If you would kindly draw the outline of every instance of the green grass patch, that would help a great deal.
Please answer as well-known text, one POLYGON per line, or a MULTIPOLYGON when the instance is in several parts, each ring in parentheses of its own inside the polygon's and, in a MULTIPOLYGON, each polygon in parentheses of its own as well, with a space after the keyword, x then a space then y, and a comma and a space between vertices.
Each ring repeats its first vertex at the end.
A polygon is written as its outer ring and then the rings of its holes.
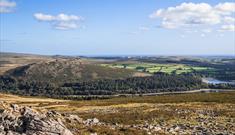
POLYGON ((123 63, 113 63, 111 64, 101 64, 102 66, 114 68, 128 69, 140 71, 145 72, 153 73, 162 72, 170 74, 175 73, 177 74, 188 73, 195 71, 205 71, 209 72, 214 70, 212 68, 204 67, 190 66, 182 64, 163 64, 145 63, 127 63, 129 64, 123 63))

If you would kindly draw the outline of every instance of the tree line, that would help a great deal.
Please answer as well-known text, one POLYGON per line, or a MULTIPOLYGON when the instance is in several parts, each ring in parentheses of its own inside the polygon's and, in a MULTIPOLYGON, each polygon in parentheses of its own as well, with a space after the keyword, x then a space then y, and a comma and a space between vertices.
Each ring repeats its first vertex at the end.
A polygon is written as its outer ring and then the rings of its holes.
POLYGON ((56 97, 60 96, 77 95, 103 95, 126 94, 133 94, 150 93, 163 92, 178 91, 182 91, 202 88, 203 87, 209 87, 202 82, 200 77, 195 76, 191 75, 170 75, 162 73, 160 74, 156 74, 152 76, 144 77, 135 77, 123 79, 101 79, 92 81, 74 82, 67 82, 63 84, 52 83, 48 81, 37 81, 31 80, 31 81, 12 77, 10 76, 0 76, 0 91, 5 92, 23 95, 39 96, 56 97))

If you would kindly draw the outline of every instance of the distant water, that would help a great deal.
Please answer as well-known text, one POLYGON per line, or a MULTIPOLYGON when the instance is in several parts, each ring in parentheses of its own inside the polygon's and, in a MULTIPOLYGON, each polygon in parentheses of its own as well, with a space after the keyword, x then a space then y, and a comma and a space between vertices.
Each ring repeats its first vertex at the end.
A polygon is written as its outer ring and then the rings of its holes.
POLYGON ((202 78, 202 81, 209 84, 227 84, 227 83, 231 84, 235 84, 235 82, 233 81, 224 81, 218 80, 214 78, 202 78))

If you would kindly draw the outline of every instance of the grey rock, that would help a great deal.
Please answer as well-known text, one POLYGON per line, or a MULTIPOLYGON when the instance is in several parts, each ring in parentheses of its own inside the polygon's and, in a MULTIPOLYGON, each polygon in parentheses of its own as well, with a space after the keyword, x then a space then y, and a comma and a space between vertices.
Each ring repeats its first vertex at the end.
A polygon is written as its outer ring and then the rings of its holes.
POLYGON ((17 105, 11 104, 8 109, 7 107, 1 114, 0 112, 0 135, 72 135, 72 134, 66 127, 62 122, 62 120, 58 117, 56 116, 61 116, 59 113, 51 111, 46 113, 46 114, 39 113, 36 111, 28 107, 20 107, 17 105))
POLYGON ((99 124, 99 120, 96 118, 92 118, 94 119, 87 119, 86 121, 82 122, 87 125, 92 125, 99 124))
POLYGON ((15 104, 12 104, 10 105, 14 112, 18 112, 19 110, 19 106, 15 104))
POLYGON ((83 123, 83 119, 79 117, 76 115, 70 115, 66 117, 68 121, 73 122, 71 121, 75 121, 79 123, 83 123))
POLYGON ((9 131, 5 134, 8 135, 23 135, 21 134, 16 132, 10 131, 9 131))
POLYGON ((155 127, 154 130, 155 131, 157 132, 162 130, 162 128, 160 127, 155 127))

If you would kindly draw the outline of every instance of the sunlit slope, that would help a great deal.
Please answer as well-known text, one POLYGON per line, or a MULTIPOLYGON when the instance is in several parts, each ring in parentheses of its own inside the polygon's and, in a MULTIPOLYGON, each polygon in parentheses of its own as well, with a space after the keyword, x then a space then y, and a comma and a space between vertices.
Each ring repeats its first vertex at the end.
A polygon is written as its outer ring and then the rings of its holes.
POLYGON ((100 66, 96 64, 89 63, 86 63, 79 59, 55 59, 57 60, 47 62, 43 62, 31 64, 24 66, 18 67, 14 69, 8 71, 6 74, 12 76, 16 78, 25 80, 34 81, 59 82, 57 83, 63 82, 80 81, 84 81, 96 79, 119 79, 123 78, 132 77, 135 73, 135 71, 123 69, 115 69, 107 67, 100 66))

